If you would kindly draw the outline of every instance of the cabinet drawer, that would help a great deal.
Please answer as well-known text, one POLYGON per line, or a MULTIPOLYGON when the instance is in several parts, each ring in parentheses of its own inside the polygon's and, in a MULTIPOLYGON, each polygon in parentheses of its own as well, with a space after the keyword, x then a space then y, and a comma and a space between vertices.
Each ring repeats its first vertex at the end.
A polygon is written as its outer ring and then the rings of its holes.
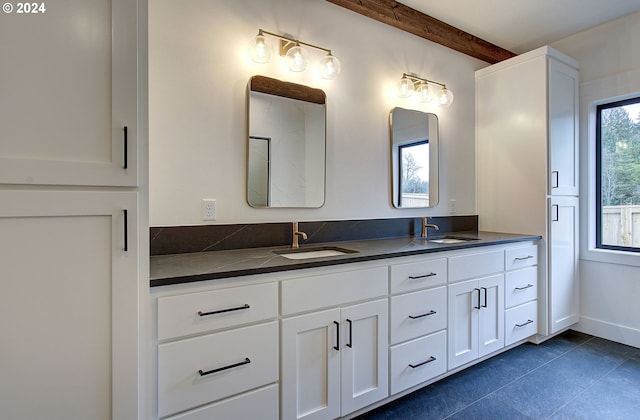
POLYGON ((175 416, 167 418, 167 420, 209 420, 213 419, 236 420, 258 419, 271 420, 278 420, 278 385, 271 385, 271 386, 236 396, 220 402, 175 416))
POLYGON ((276 381, 278 377, 278 328, 276 321, 265 324, 241 328, 234 330, 158 345, 158 410, 161 417, 207 403, 276 381))
POLYGON ((286 315, 334 306, 388 295, 388 268, 384 266, 316 276, 282 281, 281 285, 282 301, 282 314, 286 315))
POLYGON ((255 285, 164 297, 158 299, 158 340, 162 340, 226 328, 277 317, 278 311, 278 290, 277 283, 269 283, 255 285))
POLYGON ((405 343, 391 347, 391 395, 431 379, 446 372, 447 362, 446 358, 447 340, 447 331, 440 331, 440 332, 405 343))
POLYGON ((527 245, 529 246, 518 247, 505 250, 505 264, 506 270, 511 270, 536 265, 538 261, 538 245, 527 245))
POLYGON ((449 278, 449 282, 454 282, 504 271, 504 250, 495 250, 497 251, 483 252, 458 256, 450 257, 448 266, 449 278))
POLYGON ((390 320, 391 342, 393 344, 418 337, 424 335, 446 328, 447 322, 447 290, 445 285, 440 287, 393 297, 391 299, 391 315, 390 320))
POLYGON ((508 345, 531 336, 537 333, 537 301, 534 301, 509 309, 505 311, 505 345, 508 345))
POLYGON ((505 278, 505 307, 509 308, 537 299, 537 282, 538 273, 537 266, 534 266, 518 270, 507 272, 505 278))
POLYGON ((411 291, 440 285, 446 283, 447 275, 447 264, 445 258, 436 259, 395 265, 390 265, 390 289, 392 294, 411 291))

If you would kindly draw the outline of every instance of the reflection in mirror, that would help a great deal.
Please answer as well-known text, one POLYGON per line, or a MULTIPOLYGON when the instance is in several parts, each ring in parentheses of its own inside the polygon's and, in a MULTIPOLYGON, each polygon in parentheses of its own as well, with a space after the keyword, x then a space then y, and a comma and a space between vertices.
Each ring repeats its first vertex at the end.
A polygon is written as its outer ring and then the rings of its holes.
POLYGON ((253 76, 249 83, 248 114, 247 201, 253 207, 320 207, 324 204, 325 190, 325 166, 326 96, 322 90, 260 76, 253 76))
POLYGON ((438 202, 438 120, 435 114, 400 108, 395 108, 390 112, 392 201, 395 208, 411 208, 434 207, 438 202))

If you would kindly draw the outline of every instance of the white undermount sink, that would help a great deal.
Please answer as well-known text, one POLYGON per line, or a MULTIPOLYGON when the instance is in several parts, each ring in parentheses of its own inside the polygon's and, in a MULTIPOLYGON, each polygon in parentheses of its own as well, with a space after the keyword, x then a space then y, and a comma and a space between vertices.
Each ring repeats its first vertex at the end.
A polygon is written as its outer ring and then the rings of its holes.
POLYGON ((357 251, 336 247, 324 247, 320 248, 299 249, 295 250, 293 249, 285 251, 273 251, 277 254, 283 257, 294 260, 298 260, 345 255, 359 252, 357 251))
POLYGON ((427 239, 428 242, 446 244, 462 243, 465 242, 477 240, 476 238, 472 238, 450 237, 445 237, 443 238, 431 239, 427 239))

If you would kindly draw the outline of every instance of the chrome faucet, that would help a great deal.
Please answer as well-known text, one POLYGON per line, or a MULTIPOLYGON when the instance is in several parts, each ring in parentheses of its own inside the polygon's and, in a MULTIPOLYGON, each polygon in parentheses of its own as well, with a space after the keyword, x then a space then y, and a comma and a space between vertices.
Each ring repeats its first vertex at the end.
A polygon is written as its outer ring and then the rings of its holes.
POLYGON ((421 229, 421 238, 427 239, 427 228, 431 227, 437 231, 438 231, 440 227, 435 224, 431 224, 427 223, 429 217, 424 217, 422 218, 421 229))
POLYGON ((308 238, 306 233, 298 230, 298 222, 293 222, 292 225, 292 248, 296 249, 297 248, 299 247, 299 236, 301 236, 303 240, 307 240, 308 238))

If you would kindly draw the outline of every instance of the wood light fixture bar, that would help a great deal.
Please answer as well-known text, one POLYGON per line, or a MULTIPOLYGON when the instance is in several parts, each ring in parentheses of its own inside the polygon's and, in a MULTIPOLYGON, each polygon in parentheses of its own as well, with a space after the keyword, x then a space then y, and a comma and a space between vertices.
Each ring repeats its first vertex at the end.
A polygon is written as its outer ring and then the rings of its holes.
POLYGON ((396 1, 388 0, 326 0, 329 2, 389 25, 478 59, 493 64, 515 56, 516 54, 477 37, 396 1))

